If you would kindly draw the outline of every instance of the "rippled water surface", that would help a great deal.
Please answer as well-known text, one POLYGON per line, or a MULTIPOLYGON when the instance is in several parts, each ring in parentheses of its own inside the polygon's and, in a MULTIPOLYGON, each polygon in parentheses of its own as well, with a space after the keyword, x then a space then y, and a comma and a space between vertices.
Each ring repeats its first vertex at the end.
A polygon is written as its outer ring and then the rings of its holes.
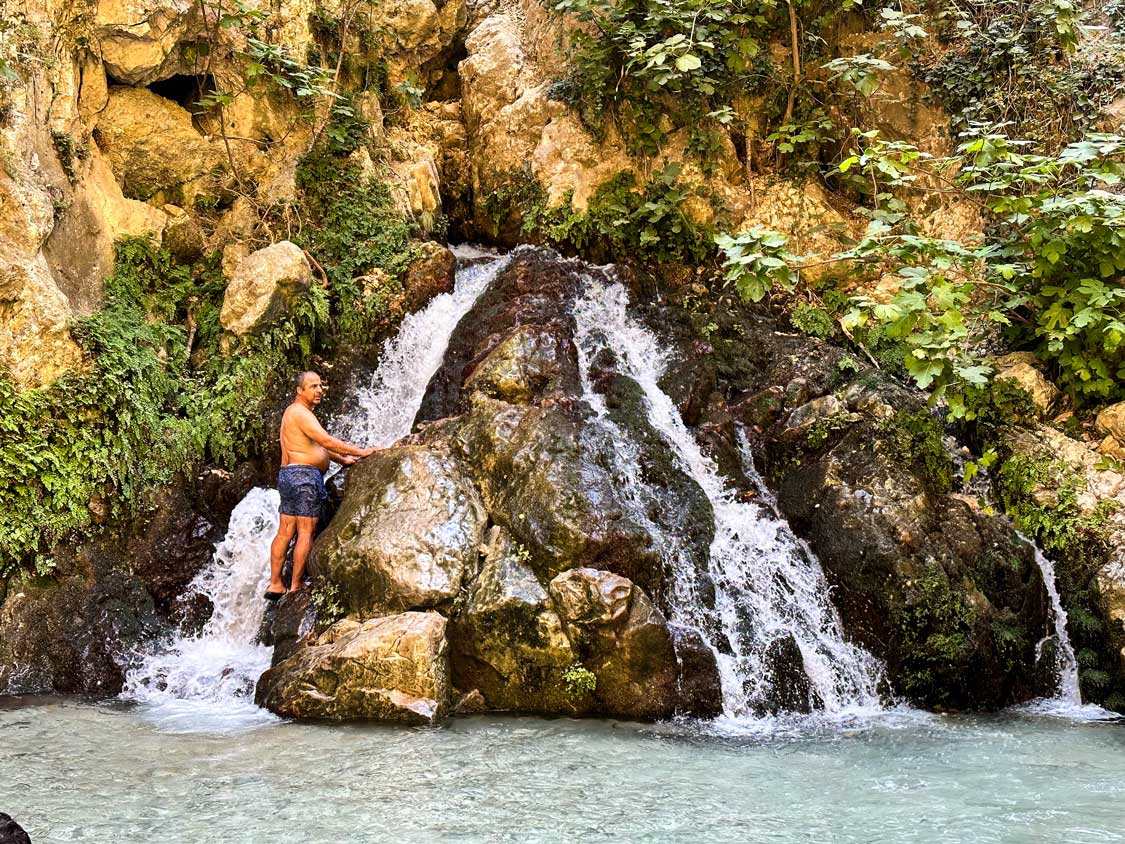
POLYGON ((319 726, 283 723, 229 736, 163 733, 134 709, 46 700, 0 707, 0 809, 16 817, 36 842, 331 843, 420 842, 707 842, 896 842, 1125 842, 1125 724, 1009 714, 985 718, 891 714, 863 724, 775 731, 767 735, 722 735, 692 727, 489 717, 455 720, 442 729, 319 726))

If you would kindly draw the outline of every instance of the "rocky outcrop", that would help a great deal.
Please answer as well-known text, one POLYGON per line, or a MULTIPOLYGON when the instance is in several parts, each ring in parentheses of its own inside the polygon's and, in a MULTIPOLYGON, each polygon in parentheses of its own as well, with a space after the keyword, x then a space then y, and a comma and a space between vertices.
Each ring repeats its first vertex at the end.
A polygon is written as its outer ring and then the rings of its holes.
POLYGON ((468 483, 460 463, 447 452, 416 446, 399 446, 364 459, 350 470, 344 500, 333 522, 314 545, 312 571, 337 586, 349 611, 363 617, 404 610, 432 608, 452 601, 468 578, 475 574, 486 515, 475 489, 468 483))
POLYGON ((453 291, 455 279, 456 259, 448 248, 432 241, 427 241, 418 246, 419 254, 411 263, 407 271, 404 286, 406 297, 404 304, 405 312, 411 313, 420 309, 435 296, 453 291))
POLYGON ((249 254, 239 262, 233 272, 224 297, 220 320, 226 330, 237 336, 242 336, 256 332, 267 326, 286 312, 311 283, 312 272, 307 258, 299 247, 288 241, 281 241, 249 254))
MULTIPOLYGON (((1012 424, 1000 430, 996 448, 1007 457, 995 472, 995 484, 1003 501, 1023 523, 1024 529, 1040 536, 1048 555, 1054 560, 1062 602, 1071 619, 1070 638, 1079 655, 1081 687, 1084 697, 1119 711, 1125 708, 1125 470, 1104 452, 1105 443, 1092 436, 1082 441, 1048 425, 1019 426, 1012 424)), ((1112 414, 1102 422, 1112 422, 1112 414)))
POLYGON ((20 573, 7 584, 7 596, 0 605, 0 694, 52 692, 110 695, 120 691, 124 668, 135 649, 159 632, 161 626, 151 597, 112 547, 90 545, 56 555, 56 569, 48 576, 20 573))
MULTIPOLYGON (((675 629, 659 606, 667 590, 667 574, 650 518, 695 542, 705 555, 714 526, 700 490, 667 460, 644 471, 660 473, 682 501, 641 514, 629 498, 611 431, 582 399, 571 320, 565 308, 577 292, 574 269, 547 251, 519 251, 454 332, 443 368, 433 379, 420 417, 429 419, 410 440, 361 461, 350 469, 341 510, 313 549, 316 577, 332 583, 353 625, 403 610, 430 609, 448 618, 449 656, 454 686, 481 706, 512 711, 654 719, 681 713, 713 714, 721 705, 716 658, 695 634, 675 629)), ((327 642, 308 636, 274 672, 308 678, 324 664, 327 642)), ((607 375, 603 378, 616 423, 633 430, 645 423, 637 397, 607 375)), ((277 713, 292 712, 299 686, 264 677, 259 693, 277 713)), ((345 704, 328 704, 336 717, 385 717, 350 700, 345 704)), ((654 431, 640 437, 655 446, 654 431)))
MULTIPOLYGON (((729 413, 744 424, 761 466, 776 487, 778 506, 798 535, 807 540, 822 565, 847 634, 886 662, 887 677, 894 692, 928 707, 997 708, 1050 691, 1037 667, 1036 643, 1051 633, 1048 601, 1032 550, 1005 520, 952 491, 953 468, 939 423, 911 393, 868 373, 857 379, 838 363, 843 352, 810 338, 781 333, 749 315, 716 342, 715 358, 730 398, 729 413)), ((731 422, 709 412, 729 432, 718 437, 720 447, 731 448, 731 422)))
POLYGON ((357 622, 348 619, 337 623, 279 664, 268 670, 258 683, 256 698, 258 704, 286 717, 339 719, 354 718, 424 724, 435 723, 445 715, 450 704, 448 653, 445 635, 446 619, 434 612, 410 612, 357 622))
POLYGON ((99 117, 93 136, 105 156, 126 197, 139 200, 157 199, 158 204, 171 202, 188 207, 203 188, 192 183, 204 178, 219 162, 219 153, 193 125, 191 114, 179 105, 146 89, 112 87, 109 93, 107 104, 99 117))

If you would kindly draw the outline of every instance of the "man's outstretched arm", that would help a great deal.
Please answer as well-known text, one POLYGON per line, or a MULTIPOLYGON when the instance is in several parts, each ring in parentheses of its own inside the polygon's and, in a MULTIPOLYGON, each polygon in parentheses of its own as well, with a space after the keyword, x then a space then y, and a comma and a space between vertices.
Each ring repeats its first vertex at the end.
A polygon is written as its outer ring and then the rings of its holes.
POLYGON ((299 415, 297 420, 299 429, 312 440, 326 449, 332 457, 333 452, 341 456, 351 455, 357 457, 365 457, 378 450, 374 447, 359 447, 333 437, 326 432, 311 412, 307 412, 299 415))

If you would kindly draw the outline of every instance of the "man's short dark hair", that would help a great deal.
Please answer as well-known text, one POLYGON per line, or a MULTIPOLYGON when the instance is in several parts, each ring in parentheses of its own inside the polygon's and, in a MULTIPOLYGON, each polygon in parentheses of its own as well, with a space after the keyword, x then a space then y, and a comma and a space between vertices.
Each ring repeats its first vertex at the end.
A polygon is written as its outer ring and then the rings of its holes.
POLYGON ((296 389, 301 389, 303 386, 308 376, 317 375, 316 371, 306 370, 307 371, 302 371, 297 374, 295 380, 294 385, 296 389))

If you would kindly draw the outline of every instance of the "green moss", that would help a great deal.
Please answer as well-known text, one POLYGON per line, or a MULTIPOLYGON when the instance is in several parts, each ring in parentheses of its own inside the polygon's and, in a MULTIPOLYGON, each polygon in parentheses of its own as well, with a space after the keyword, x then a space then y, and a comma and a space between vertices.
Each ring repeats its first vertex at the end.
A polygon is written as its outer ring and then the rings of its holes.
POLYGON ((1094 576, 1103 563, 1107 552, 1107 522, 1116 505, 1110 500, 1103 500, 1090 512, 1083 512, 1077 499, 1085 489, 1085 482, 1064 464, 1045 454, 1012 456, 1000 466, 995 483, 999 498, 1019 529, 1035 539, 1056 564, 1059 589, 1068 618, 1068 633, 1081 659, 1080 683, 1085 699, 1107 705, 1110 699, 1125 695, 1125 684, 1119 676, 1117 646, 1111 641, 1101 617, 1094 576))
POLYGON ((580 663, 573 663, 563 674, 563 679, 568 693, 571 697, 578 698, 593 693, 597 686, 597 677, 580 663))
POLYGON ((893 417, 880 423, 881 432, 888 435, 893 446, 910 464, 926 484, 936 493, 946 493, 952 489, 953 462, 943 443, 943 430, 940 422, 926 411, 897 411, 893 417))
POLYGON ((937 562, 929 563, 923 574, 912 582, 901 606, 894 612, 892 620, 899 641, 897 649, 903 656, 902 685, 905 692, 915 698, 937 705, 950 701, 952 694, 947 682, 968 661, 972 652, 971 639, 976 613, 963 595, 953 589, 945 572, 937 562))
POLYGON ((832 336, 836 330, 836 323, 832 316, 823 309, 804 302, 798 302, 793 308, 789 315, 790 321, 795 329, 811 336, 826 339, 832 336))
POLYGON ((523 239, 540 242, 596 260, 633 259, 652 262, 676 261, 698 264, 714 259, 713 228, 694 224, 685 212, 685 202, 697 192, 680 184, 680 165, 670 164, 643 184, 638 184, 635 174, 627 171, 620 173, 600 186, 590 198, 585 211, 573 211, 569 195, 559 206, 549 208, 545 189, 526 167, 484 198, 484 205, 491 227, 490 236, 512 235, 505 228, 519 221, 518 235, 523 239))

